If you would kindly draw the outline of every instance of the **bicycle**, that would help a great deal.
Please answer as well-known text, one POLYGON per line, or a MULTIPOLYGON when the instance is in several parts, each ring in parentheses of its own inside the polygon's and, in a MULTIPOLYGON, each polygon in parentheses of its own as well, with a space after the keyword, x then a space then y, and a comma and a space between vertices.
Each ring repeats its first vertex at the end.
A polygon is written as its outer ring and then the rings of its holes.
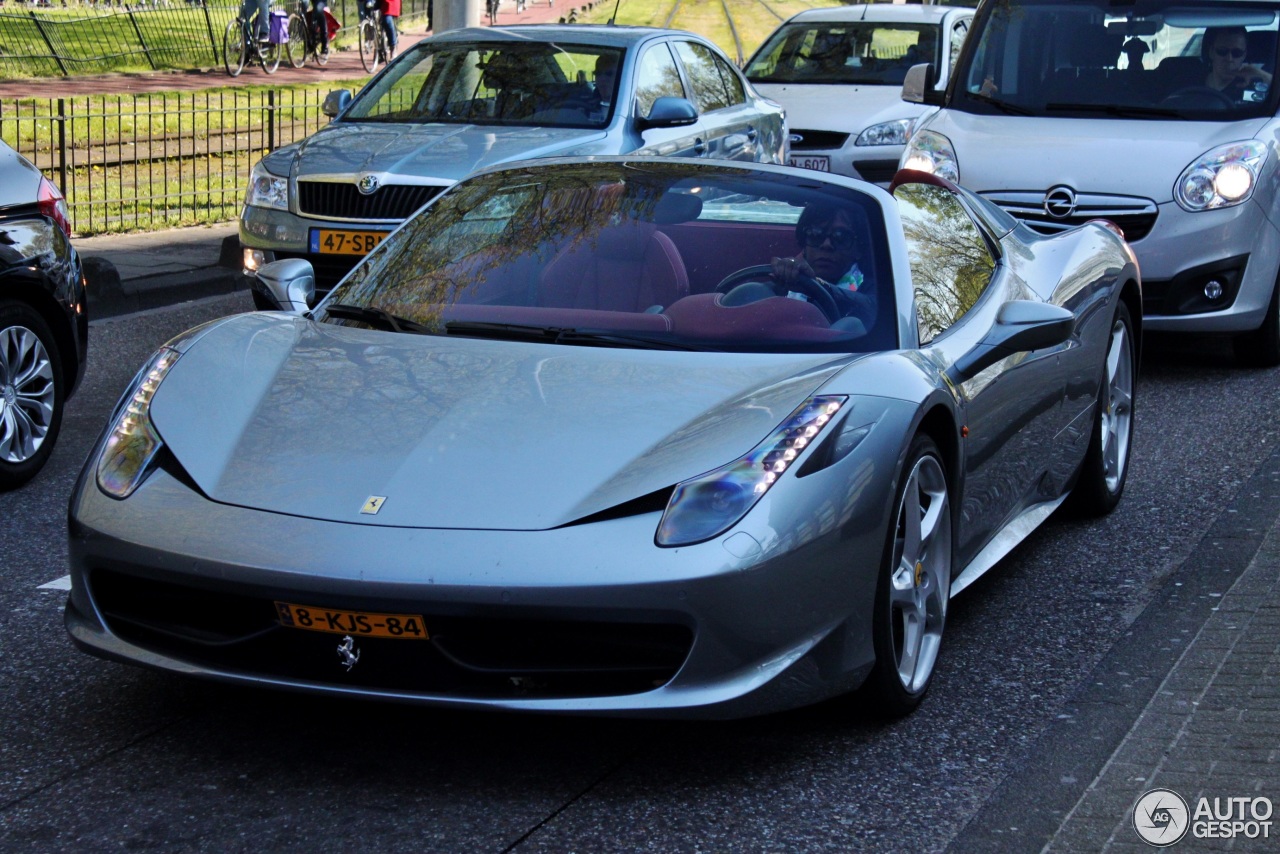
POLYGON ((323 41, 320 27, 328 25, 307 9, 307 0, 297 0, 294 11, 288 17, 288 40, 286 44, 287 58, 294 68, 302 68, 309 55, 317 65, 324 66, 329 62, 330 54, 328 50, 322 50, 323 41))
POLYGON ((368 73, 372 73, 383 63, 389 61, 391 53, 382 20, 382 14, 377 0, 365 0, 359 7, 361 11, 361 18, 358 31, 358 41, 362 65, 368 73))
POLYGON ((256 36, 258 29, 258 15, 255 13, 250 20, 244 20, 239 14, 228 24, 224 36, 224 65, 229 76, 237 78, 250 60, 256 60, 267 74, 272 74, 279 68, 282 44, 271 41, 260 43, 256 36))

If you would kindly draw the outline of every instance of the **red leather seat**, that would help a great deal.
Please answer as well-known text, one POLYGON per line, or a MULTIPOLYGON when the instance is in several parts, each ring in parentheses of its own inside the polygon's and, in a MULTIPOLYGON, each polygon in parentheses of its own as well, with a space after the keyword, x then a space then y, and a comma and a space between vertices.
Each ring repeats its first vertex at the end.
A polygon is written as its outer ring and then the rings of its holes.
POLYGON ((672 241, 651 223, 633 222, 583 233, 547 265, 540 278, 537 304, 541 306, 642 312, 655 305, 668 306, 689 293, 688 275, 678 250, 672 241))

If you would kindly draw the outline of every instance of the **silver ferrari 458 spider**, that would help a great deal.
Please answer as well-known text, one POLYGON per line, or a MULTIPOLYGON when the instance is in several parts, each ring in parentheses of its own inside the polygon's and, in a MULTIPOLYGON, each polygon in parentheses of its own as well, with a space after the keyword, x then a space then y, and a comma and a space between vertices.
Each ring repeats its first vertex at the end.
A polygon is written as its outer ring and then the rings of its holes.
POLYGON ((778 166, 617 157, 527 161, 475 174, 455 185, 393 233, 316 306, 310 264, 297 258, 266 266, 260 281, 283 310, 241 314, 195 328, 161 347, 129 386, 84 469, 69 508, 72 588, 65 621, 76 643, 98 656, 230 682, 476 708, 722 717, 750 715, 812 702, 863 686, 886 713, 906 714, 924 697, 938 661, 950 601, 1066 500, 1095 515, 1113 509, 1126 484, 1140 336, 1140 278, 1133 254, 1114 226, 1098 221, 1046 238, 992 205, 930 174, 901 172, 891 192, 852 179, 778 166))

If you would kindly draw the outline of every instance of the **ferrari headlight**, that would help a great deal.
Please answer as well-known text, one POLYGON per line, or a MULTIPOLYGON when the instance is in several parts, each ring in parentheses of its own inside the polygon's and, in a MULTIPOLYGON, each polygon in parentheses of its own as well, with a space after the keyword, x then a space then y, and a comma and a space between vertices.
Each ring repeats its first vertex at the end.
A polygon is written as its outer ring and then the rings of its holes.
POLYGON ((165 346, 157 352, 135 378, 120 405, 97 464, 97 481, 100 488, 110 496, 120 499, 127 498, 143 480, 163 444, 150 419, 149 408, 156 389, 181 354, 165 346))
POLYGON ((857 138, 855 142, 855 146, 902 145, 906 143, 909 135, 910 119, 901 119, 874 125, 865 129, 857 138))
POLYGON ((954 183, 959 183, 959 175, 958 162, 952 145, 948 138, 934 131, 920 130, 910 137, 900 161, 899 168, 917 170, 931 173, 954 183))
POLYGON ((289 210, 288 193, 288 177, 280 177, 268 172, 261 162, 253 166, 246 204, 249 206, 285 210, 289 210))
POLYGON ((816 396, 805 402, 759 445, 742 457, 722 467, 679 484, 671 497, 658 529, 656 541, 659 546, 679 546, 705 541, 723 532, 739 521, 771 487, 814 440, 848 399, 843 396, 816 396))
POLYGON ((1220 146, 1204 154, 1188 166, 1179 177, 1174 189, 1174 196, 1179 205, 1187 211, 1194 212, 1234 206, 1245 201, 1251 196, 1267 153, 1266 144, 1255 140, 1220 146))

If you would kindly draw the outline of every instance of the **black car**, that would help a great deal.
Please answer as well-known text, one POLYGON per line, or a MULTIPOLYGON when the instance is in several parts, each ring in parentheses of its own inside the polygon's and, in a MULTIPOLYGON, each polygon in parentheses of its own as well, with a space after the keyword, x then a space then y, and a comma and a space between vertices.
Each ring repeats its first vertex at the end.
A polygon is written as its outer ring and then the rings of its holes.
POLYGON ((80 260, 71 243, 67 205, 59 189, 27 160, 0 141, 0 490, 12 489, 32 478, 49 458, 61 425, 65 404, 77 388, 84 372, 88 329, 85 288, 80 260))

